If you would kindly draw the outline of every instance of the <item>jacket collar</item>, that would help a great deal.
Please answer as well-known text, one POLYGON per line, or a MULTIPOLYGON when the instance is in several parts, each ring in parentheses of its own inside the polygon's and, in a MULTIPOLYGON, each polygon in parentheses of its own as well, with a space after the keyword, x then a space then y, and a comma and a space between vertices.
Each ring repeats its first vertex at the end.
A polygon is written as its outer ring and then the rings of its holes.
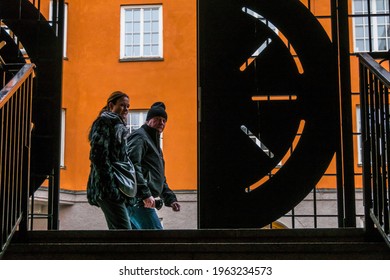
POLYGON ((153 142, 158 149, 160 148, 160 134, 158 130, 149 126, 146 124, 145 124, 142 126, 147 133, 150 137, 153 142))
POLYGON ((103 111, 100 116, 103 118, 109 119, 113 125, 115 125, 121 123, 125 125, 125 123, 123 119, 116 113, 109 111, 103 111))

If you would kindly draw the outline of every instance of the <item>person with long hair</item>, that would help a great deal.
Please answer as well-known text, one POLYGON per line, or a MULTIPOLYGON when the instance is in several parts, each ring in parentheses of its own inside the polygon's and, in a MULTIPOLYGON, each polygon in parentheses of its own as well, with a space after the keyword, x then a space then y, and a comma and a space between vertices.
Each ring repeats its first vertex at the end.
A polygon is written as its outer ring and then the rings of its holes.
POLYGON ((126 120, 129 108, 129 99, 128 95, 120 91, 114 91, 108 98, 106 104, 100 112, 98 116, 94 121, 90 130, 88 138, 91 147, 89 156, 91 164, 87 187, 87 197, 90 204, 101 208, 104 214, 109 229, 132 229, 128 211, 129 200, 118 188, 115 183, 112 170, 112 162, 129 160, 126 153, 126 141, 129 135, 129 130, 126 126, 126 120))

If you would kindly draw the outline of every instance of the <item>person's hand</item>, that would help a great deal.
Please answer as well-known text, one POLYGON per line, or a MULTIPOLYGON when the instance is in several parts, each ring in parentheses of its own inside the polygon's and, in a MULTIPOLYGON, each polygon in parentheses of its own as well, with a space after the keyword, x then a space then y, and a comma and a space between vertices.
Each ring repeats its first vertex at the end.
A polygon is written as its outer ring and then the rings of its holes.
POLYGON ((144 206, 146 208, 155 208, 155 200, 153 196, 151 196, 143 200, 144 206))
POLYGON ((174 202, 169 206, 173 208, 171 209, 176 212, 180 211, 180 204, 178 202, 174 202))

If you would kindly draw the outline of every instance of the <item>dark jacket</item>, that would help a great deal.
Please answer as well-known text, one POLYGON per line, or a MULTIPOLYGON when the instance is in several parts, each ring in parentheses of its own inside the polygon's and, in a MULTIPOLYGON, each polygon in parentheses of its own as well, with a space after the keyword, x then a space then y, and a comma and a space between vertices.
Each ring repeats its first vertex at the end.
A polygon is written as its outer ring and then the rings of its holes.
POLYGON ((151 196, 161 198, 166 206, 170 206, 173 202, 177 201, 176 195, 169 188, 166 181, 165 172, 165 164, 160 146, 160 133, 155 129, 150 127, 145 124, 138 129, 131 133, 127 144, 128 150, 128 154, 135 167, 137 178, 137 197, 143 199, 147 198, 151 196))
POLYGON ((105 110, 94 122, 89 135, 89 139, 91 147, 89 157, 91 162, 87 188, 87 197, 90 204, 98 206, 96 202, 96 198, 107 199, 119 202, 124 202, 126 198, 121 194, 114 182, 112 171, 112 162, 127 160, 126 149, 126 139, 129 135, 129 131, 126 127, 121 117, 117 114, 105 110))

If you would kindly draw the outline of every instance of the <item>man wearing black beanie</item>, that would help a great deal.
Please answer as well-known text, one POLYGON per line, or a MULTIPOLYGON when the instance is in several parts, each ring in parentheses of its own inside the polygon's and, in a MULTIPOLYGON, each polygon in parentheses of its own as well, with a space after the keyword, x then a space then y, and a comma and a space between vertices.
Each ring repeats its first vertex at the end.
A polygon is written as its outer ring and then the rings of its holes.
POLYGON ((174 193, 168 186, 165 175, 165 165, 162 151, 160 145, 160 137, 166 125, 168 117, 165 104, 162 102, 155 102, 148 111, 145 124, 131 134, 128 142, 127 149, 129 156, 135 167, 137 178, 137 194, 135 200, 134 205, 129 207, 130 217, 133 229, 163 229, 162 225, 158 217, 156 210, 161 208, 163 202, 165 206, 171 207, 173 211, 180 211, 180 206, 174 193))
POLYGON ((158 116, 164 118, 167 122, 168 118, 166 111, 166 107, 164 103, 162 102, 156 102, 153 104, 152 105, 147 114, 146 120, 147 122, 154 117, 158 116))

